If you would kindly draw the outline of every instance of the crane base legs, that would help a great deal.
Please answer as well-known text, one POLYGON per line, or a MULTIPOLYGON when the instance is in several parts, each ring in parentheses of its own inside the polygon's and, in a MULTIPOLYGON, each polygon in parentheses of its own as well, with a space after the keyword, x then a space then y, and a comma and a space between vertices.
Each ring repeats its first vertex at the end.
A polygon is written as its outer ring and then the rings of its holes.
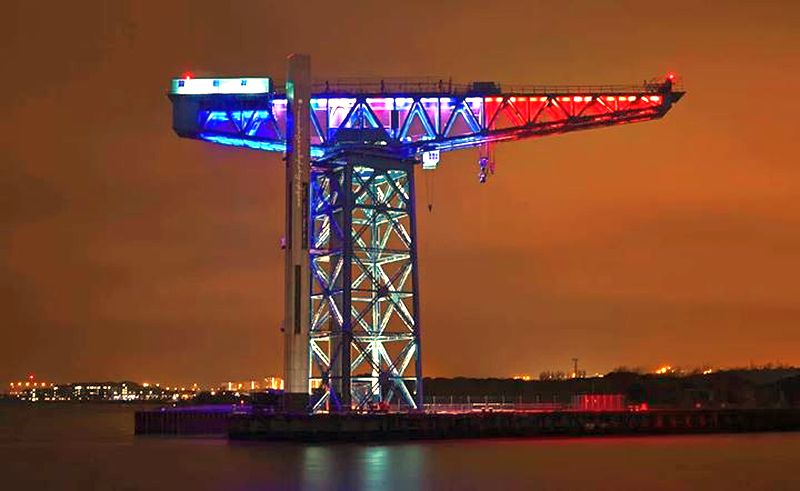
POLYGON ((351 410, 382 409, 415 410, 422 407, 422 380, 413 163, 371 154, 347 153, 313 163, 310 178, 310 274, 309 385, 312 411, 346 412, 351 410))

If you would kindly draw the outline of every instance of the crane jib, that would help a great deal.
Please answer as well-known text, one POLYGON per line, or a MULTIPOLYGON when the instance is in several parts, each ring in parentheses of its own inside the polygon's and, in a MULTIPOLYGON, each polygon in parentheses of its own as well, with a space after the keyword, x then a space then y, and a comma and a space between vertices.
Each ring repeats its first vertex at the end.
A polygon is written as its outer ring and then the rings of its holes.
MULTIPOLYGON (((320 158, 335 151, 373 148, 406 159, 410 158, 422 162, 424 152, 437 151, 442 152, 491 144, 662 118, 684 93, 675 89, 669 80, 659 84, 645 84, 639 87, 588 87, 583 91, 576 87, 531 89, 527 92, 512 92, 488 94, 454 93, 449 89, 439 93, 317 93, 312 95, 309 106, 311 158, 320 158)), ((286 152, 287 95, 272 91, 258 94, 249 93, 169 94, 173 104, 173 127, 180 136, 226 145, 276 152, 286 152)))

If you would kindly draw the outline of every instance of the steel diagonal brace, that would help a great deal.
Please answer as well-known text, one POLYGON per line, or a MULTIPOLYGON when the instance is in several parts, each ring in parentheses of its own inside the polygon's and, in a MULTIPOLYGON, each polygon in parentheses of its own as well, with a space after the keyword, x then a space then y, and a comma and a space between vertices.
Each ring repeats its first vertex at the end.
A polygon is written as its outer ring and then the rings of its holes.
POLYGON ((324 256, 315 256, 311 262, 312 268, 316 274, 314 275, 317 279, 317 283, 324 291, 328 291, 334 285, 340 274, 342 269, 342 259, 340 254, 325 254, 329 261, 333 260, 336 261, 331 277, 329 278, 323 268, 319 266, 318 261, 324 256))
POLYGON ((315 257, 311 262, 313 272, 318 285, 323 291, 327 291, 331 284, 326 272, 317 263, 318 257, 315 257))
POLYGON ((319 305, 316 308, 314 317, 312 321, 310 330, 314 332, 318 331, 319 326, 323 325, 325 321, 327 321, 330 316, 331 315, 324 297, 320 296, 317 300, 319 301, 319 305))
POLYGON ((386 298, 387 298, 393 308, 393 310, 403 322, 409 330, 409 331, 413 333, 415 328, 415 322, 413 321, 413 317, 403 302, 398 302, 395 297, 399 298, 399 296, 404 292, 398 292, 395 290, 389 293, 386 298))
POLYGON ((370 335, 374 335, 377 334, 373 332, 371 326, 364 319, 365 315, 371 310, 374 304, 377 297, 373 297, 367 304, 361 312, 358 311, 355 306, 351 304, 351 314, 355 316, 354 321, 358 323, 364 330, 364 331, 370 335))
POLYGON ((389 206, 385 208, 390 209, 403 210, 408 208, 409 196, 406 194, 404 186, 398 186, 398 182, 403 183, 407 180, 405 173, 403 176, 393 177, 391 174, 391 169, 384 174, 386 178, 386 183, 388 188, 385 192, 379 188, 377 188, 377 192, 380 198, 380 202, 387 205, 391 204, 391 198, 395 195, 399 196, 405 207, 403 208, 396 208, 389 206))
MULTIPOLYGON (((383 204, 388 206, 391 202, 392 195, 397 193, 390 184, 385 192, 380 188, 376 186, 376 193, 379 199, 379 203, 383 204)), ((387 175, 387 180, 391 180, 390 179, 387 175)))
POLYGON ((326 299, 330 308, 330 309, 334 316, 337 323, 340 328, 343 324, 343 315, 339 310, 334 300, 331 296, 327 296, 326 299))
POLYGON ((402 377, 402 376, 415 351, 415 345, 413 340, 410 340, 397 355, 398 360, 402 357, 404 365, 399 370, 396 361, 391 358, 383 344, 380 344, 379 351, 387 366, 394 376, 402 377))
POLYGON ((408 311, 406 306, 402 301, 398 302, 394 297, 398 294, 391 294, 387 297, 390 301, 396 307, 395 310, 400 318, 411 332, 414 332, 415 324, 413 320, 413 316, 408 311))
POLYGON ((312 413, 317 412, 332 393, 332 391, 329 386, 325 384, 326 391, 322 393, 317 401, 312 405, 311 410, 312 413))
POLYGON ((405 175, 395 178, 387 175, 388 183, 401 198, 408 209, 410 197, 406 194, 405 187, 398 186, 397 181, 406 181, 407 177, 405 175))
MULTIPOLYGON (((355 360, 351 364, 351 372, 357 368, 365 360, 369 361, 369 365, 376 371, 380 372, 380 363, 376 364, 375 363, 371 356, 371 352, 370 347, 364 347, 354 336, 354 343, 358 342, 359 344, 355 346, 358 354, 355 360)), ((374 341, 370 341, 370 344, 374 343, 374 341)))
MULTIPOLYGON (((368 266, 364 264, 364 263, 361 259, 354 255, 353 256, 354 261, 362 271, 369 278, 371 285, 379 285, 378 279, 373 275, 368 266)), ((352 288, 357 288, 354 284, 352 288)))
POLYGON ((361 248, 365 251, 369 251, 370 249, 366 244, 363 238, 363 233, 371 227, 371 223, 368 221, 362 225, 356 232, 353 237, 353 238, 361 248))
MULTIPOLYGON (((353 198, 356 203, 365 193, 372 198, 374 202, 378 201, 377 197, 372 190, 372 183, 378 174, 378 172, 373 169, 373 171, 365 181, 361 175, 361 172, 357 171, 354 168, 353 176, 359 185, 353 193, 353 198)), ((365 167, 366 170, 371 168, 365 167)))
MULTIPOLYGON (((416 404, 405 383, 401 374, 397 370, 383 345, 381 343, 379 350, 387 363, 394 376, 393 381, 395 385, 401 392, 407 404, 408 404, 415 409, 417 408, 416 404)), ((408 345, 414 346, 412 342, 408 345)))
POLYGON ((326 372, 330 370, 330 360, 327 355, 319 346, 313 338, 309 341, 312 347, 312 352, 314 353, 317 366, 321 372, 326 372))
MULTIPOLYGON (((388 325, 392 318, 392 314, 396 313, 394 305, 390 300, 384 313, 381 317, 379 325, 379 330, 378 334, 381 335, 384 333, 388 325)), ((398 316, 400 315, 398 312, 398 316)))
MULTIPOLYGON (((360 354, 364 354, 364 358, 368 361, 370 366, 377 371, 380 372, 380 364, 376 365, 374 360, 369 356, 368 347, 365 347, 361 341, 354 337, 353 337, 352 341, 352 345, 360 354)), ((354 367, 358 366, 351 366, 351 372, 354 367)))
POLYGON ((411 238, 402 223, 399 222, 396 217, 393 217, 389 214, 385 215, 390 218, 390 225, 391 227, 403 241, 405 246, 410 249, 412 244, 411 238))
POLYGON ((357 368, 367 357, 368 356, 365 350, 358 350, 357 349, 358 353, 356 357, 351 363, 351 372, 357 368))
POLYGON ((379 387, 379 382, 373 382, 370 387, 367 393, 363 397, 359 398, 359 401, 356 407, 357 411, 363 409, 368 401, 369 395, 374 394, 375 389, 379 387))
POLYGON ((390 279, 381 266, 380 270, 381 276, 385 281, 390 292, 394 292, 398 293, 403 291, 401 289, 404 285, 412 269, 412 262, 408 262, 395 272, 394 276, 390 279), (397 278, 401 281, 396 282, 397 278))

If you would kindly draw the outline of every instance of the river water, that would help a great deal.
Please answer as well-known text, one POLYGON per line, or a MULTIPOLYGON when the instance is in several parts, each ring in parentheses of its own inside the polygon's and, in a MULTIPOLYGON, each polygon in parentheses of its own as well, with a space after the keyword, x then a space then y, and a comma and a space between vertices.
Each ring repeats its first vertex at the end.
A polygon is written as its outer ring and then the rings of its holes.
POLYGON ((692 489, 732 490, 737 489, 800 490, 800 433, 643 437, 470 440, 382 444, 330 444, 242 443, 203 438, 139 437, 133 436, 133 406, 92 404, 20 406, 0 403, 0 489, 40 489, 113 490, 163 489, 216 490, 308 489, 450 490, 577 489, 649 490, 692 489))

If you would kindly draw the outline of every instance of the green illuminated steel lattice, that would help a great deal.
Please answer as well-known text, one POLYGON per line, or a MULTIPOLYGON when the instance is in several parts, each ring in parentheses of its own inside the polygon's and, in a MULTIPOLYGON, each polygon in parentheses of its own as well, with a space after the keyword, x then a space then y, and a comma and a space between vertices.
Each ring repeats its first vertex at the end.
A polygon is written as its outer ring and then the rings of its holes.
POLYGON ((364 409, 381 403, 412 410, 421 407, 422 397, 417 287, 415 228, 413 208, 414 177, 412 163, 350 154, 344 157, 314 163, 311 174, 310 258, 311 270, 311 316, 309 340, 309 385, 313 410, 333 410, 364 409))

